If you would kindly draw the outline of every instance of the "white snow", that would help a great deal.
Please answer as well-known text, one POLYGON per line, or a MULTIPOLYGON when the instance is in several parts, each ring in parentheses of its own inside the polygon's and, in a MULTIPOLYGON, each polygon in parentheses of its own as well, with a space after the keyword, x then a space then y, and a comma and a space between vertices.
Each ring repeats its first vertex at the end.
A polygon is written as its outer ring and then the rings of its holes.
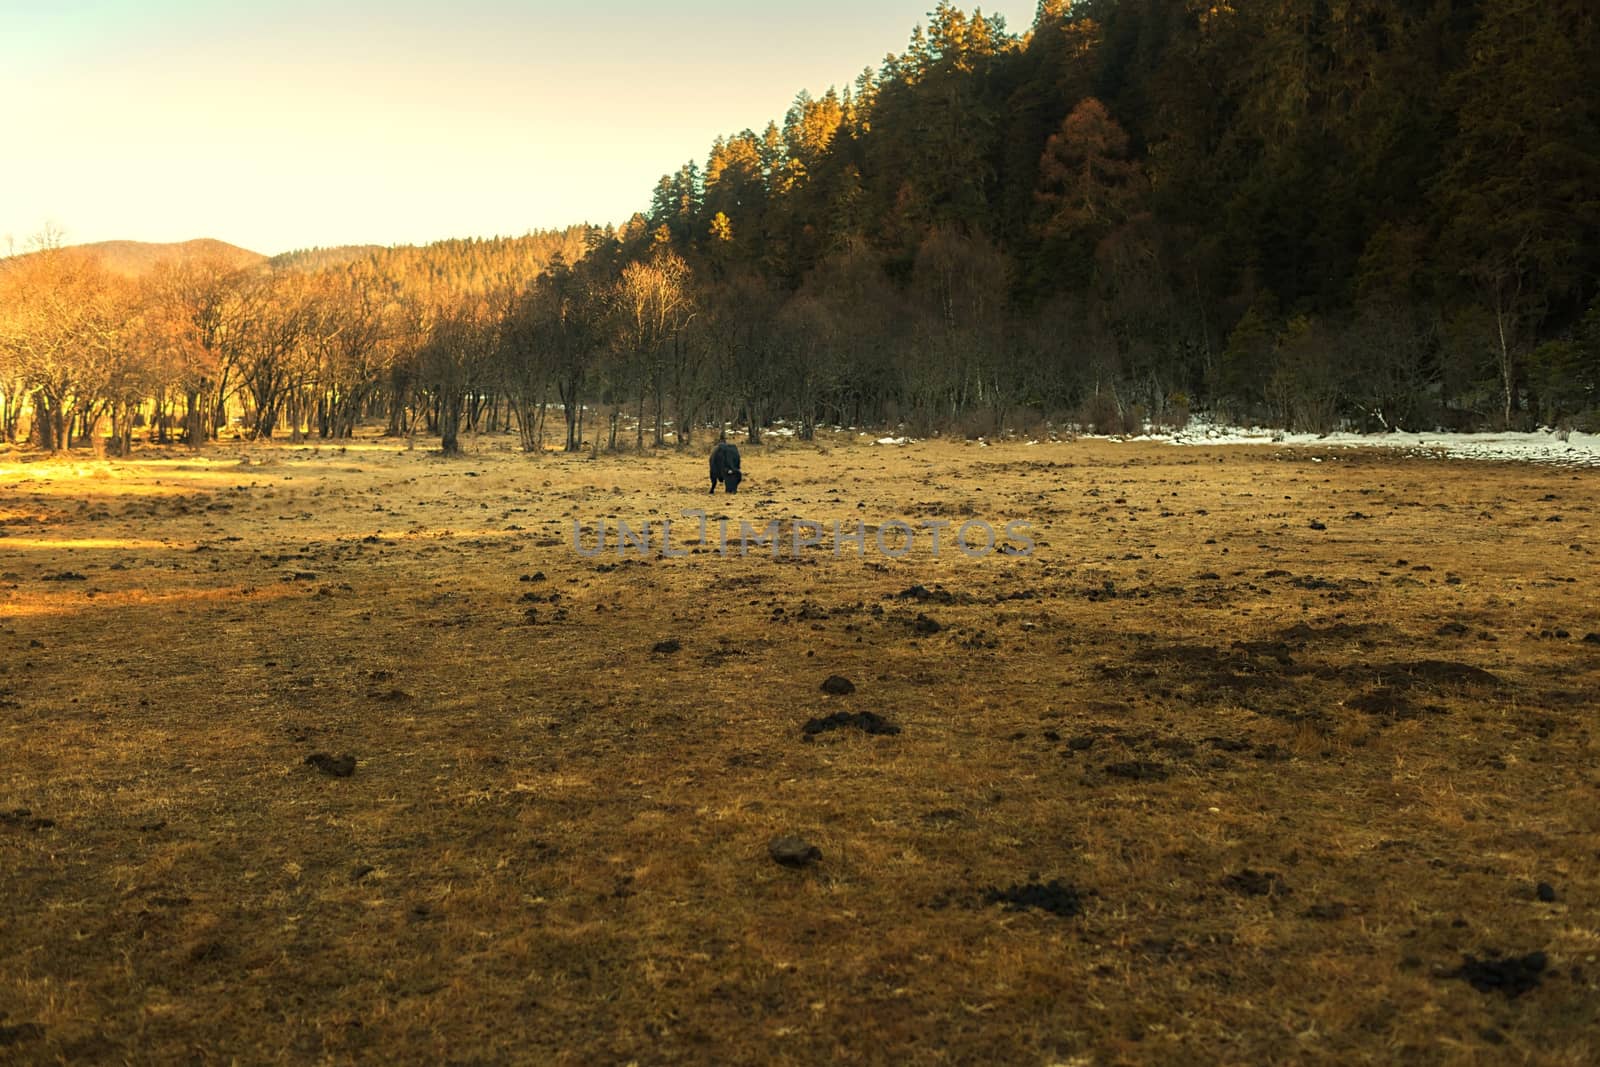
POLYGON ((876 440, 875 443, 879 445, 888 445, 892 446, 901 445, 912 443, 912 439, 908 437, 884 437, 876 440))
POLYGON ((1528 462, 1571 467, 1600 467, 1600 434, 1564 433, 1549 429, 1527 432, 1480 433, 1428 432, 1393 432, 1378 434, 1339 432, 1322 435, 1217 425, 1197 419, 1180 431, 1155 432, 1117 440, 1156 441, 1182 446, 1207 445, 1282 445, 1345 448, 1378 447, 1429 457, 1528 462))

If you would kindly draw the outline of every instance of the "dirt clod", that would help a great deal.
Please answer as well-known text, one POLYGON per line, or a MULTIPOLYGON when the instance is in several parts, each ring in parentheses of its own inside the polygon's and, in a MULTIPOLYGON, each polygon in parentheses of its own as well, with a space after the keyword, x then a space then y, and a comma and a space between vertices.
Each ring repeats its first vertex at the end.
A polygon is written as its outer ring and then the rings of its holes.
POLYGON ((1348 707, 1372 715, 1393 720, 1410 719, 1418 716, 1419 708, 1413 703, 1402 689, 1394 686, 1383 686, 1346 701, 1348 707))
POLYGON ((1492 956, 1482 960, 1467 954, 1461 967, 1445 974, 1444 978, 1458 978, 1466 981, 1482 993, 1502 992, 1511 1000, 1537 988, 1548 965, 1547 955, 1541 950, 1521 956, 1501 958, 1492 956))
POLYGON ((1103 768, 1105 773, 1110 776, 1138 781, 1166 781, 1171 775, 1165 764, 1147 761, 1128 761, 1108 765, 1103 768))
POLYGON ((837 712, 827 716, 810 719, 803 727, 803 731, 808 737, 836 729, 852 728, 859 729, 870 735, 898 735, 901 731, 901 727, 887 721, 877 714, 869 711, 855 713, 837 712))
POLYGON ((1501 684, 1501 680, 1497 675, 1478 667, 1457 662, 1430 659, 1395 663, 1379 669, 1379 678, 1390 684, 1405 685, 1419 682, 1436 685, 1465 686, 1496 686, 1501 684))
POLYGON ((306 757, 304 763, 331 777, 343 778, 352 776, 356 767, 356 757, 348 754, 336 758, 325 753, 319 752, 306 757))
POLYGON ((36 1040, 44 1036, 44 1027, 34 1023, 22 1023, 15 1025, 0 1025, 0 1047, 15 1045, 27 1041, 36 1040))
POLYGON ((855 692, 856 688, 853 682, 841 675, 831 675, 820 684, 821 691, 830 695, 843 696, 855 692))
POLYGON ((30 831, 35 831, 55 827, 55 822, 51 818, 35 816, 29 808, 17 808, 10 812, 0 812, 0 826, 11 826, 30 831))
POLYGON ((1082 913, 1082 897, 1079 890, 1056 879, 1046 883, 1033 882, 1016 884, 1004 889, 992 887, 983 892, 985 902, 991 904, 1003 904, 1007 911, 1040 910, 1062 917, 1071 917, 1082 913))
POLYGON ((822 859, 822 851, 799 837, 790 835, 776 838, 769 842, 768 853, 771 859, 778 864, 795 869, 803 868, 822 859))
POLYGON ((1243 896, 1282 896, 1289 895, 1291 891, 1280 875, 1274 872, 1261 872, 1247 867, 1226 877, 1220 883, 1226 888, 1243 896))

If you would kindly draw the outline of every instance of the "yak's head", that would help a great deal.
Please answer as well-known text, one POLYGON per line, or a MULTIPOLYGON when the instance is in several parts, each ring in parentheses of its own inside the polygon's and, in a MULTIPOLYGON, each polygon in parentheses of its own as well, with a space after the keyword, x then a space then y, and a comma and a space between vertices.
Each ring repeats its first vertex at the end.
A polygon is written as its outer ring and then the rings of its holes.
POLYGON ((724 477, 724 482, 726 493, 736 493, 743 476, 740 470, 736 468, 727 472, 724 477))

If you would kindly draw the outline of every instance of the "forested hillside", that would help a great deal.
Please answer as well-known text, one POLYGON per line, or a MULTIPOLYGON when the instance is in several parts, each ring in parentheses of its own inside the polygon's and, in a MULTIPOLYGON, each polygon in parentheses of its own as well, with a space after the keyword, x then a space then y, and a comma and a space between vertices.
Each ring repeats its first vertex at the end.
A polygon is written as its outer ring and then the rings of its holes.
POLYGON ((543 448, 546 412, 561 411, 567 449, 688 444, 696 428, 741 423, 753 439, 780 417, 808 438, 818 424, 903 424, 916 433, 1029 431, 1045 421, 1121 432, 1206 409, 1221 417, 1310 430, 1600 424, 1600 10, 1586 0, 1284 0, 1217 5, 1187 0, 1044 0, 1028 33, 942 2, 906 46, 841 90, 799 95, 782 120, 717 139, 706 157, 660 179, 646 210, 620 226, 392 249, 312 249, 253 268, 198 255, 132 283, 79 258, 49 252, 0 261, 0 432, 14 438, 28 409, 35 443, 60 448, 110 415, 125 447, 135 421, 204 440, 240 409, 248 433, 347 435, 360 417, 383 417, 392 432, 437 431, 450 451, 460 430, 519 428, 526 448, 543 448))
POLYGON ((129 449, 136 425, 147 425, 151 439, 199 442, 219 436, 233 416, 239 430, 253 436, 349 436, 360 418, 385 414, 394 432, 409 431, 420 417, 437 433, 441 390, 454 389, 475 420, 494 396, 490 422, 496 424, 499 395, 491 384, 463 377, 446 387, 426 376, 448 336, 451 367, 464 367, 495 335, 486 325, 498 321, 543 271, 583 252, 584 227, 508 238, 449 240, 425 246, 310 249, 267 259, 212 241, 188 241, 136 273, 112 269, 93 246, 51 246, 0 261, 0 441, 15 440, 25 425, 35 445, 56 450, 87 437, 98 447, 106 443, 95 428, 109 425, 114 448, 129 449), (470 404, 463 398, 470 385, 477 396, 470 404))
POLYGON ((1183 0, 1044 0, 1033 28, 1019 40, 997 23, 942 2, 906 48, 841 92, 799 97, 782 122, 717 140, 706 161, 660 179, 649 223, 716 286, 761 283, 794 295, 793 316, 834 320, 812 332, 856 377, 852 393, 894 381, 895 349, 904 345, 930 364, 889 391, 918 410, 958 412, 978 402, 1069 407, 1109 391, 1112 410, 1184 399, 1315 429, 1349 418, 1368 424, 1525 423, 1593 412, 1600 383, 1600 10, 1584 0, 1272 0, 1224 5, 1183 0))

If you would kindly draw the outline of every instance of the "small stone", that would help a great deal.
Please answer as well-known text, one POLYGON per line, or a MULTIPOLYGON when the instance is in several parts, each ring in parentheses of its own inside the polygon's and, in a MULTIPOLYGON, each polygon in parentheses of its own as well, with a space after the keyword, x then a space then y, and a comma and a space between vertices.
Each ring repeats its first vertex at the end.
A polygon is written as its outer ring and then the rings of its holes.
POLYGON ((822 854, 821 850, 798 837, 790 835, 776 838, 769 843, 768 852, 773 861, 784 866, 794 868, 803 868, 821 859, 822 854))
POLYGON ((1539 901, 1547 903, 1553 903, 1556 899, 1556 892, 1553 886, 1548 883, 1540 882, 1536 887, 1536 895, 1539 901))
POLYGON ((1317 531, 1325 531, 1327 528, 1325 524, 1317 520, 1312 520, 1310 523, 1310 529, 1317 531))

